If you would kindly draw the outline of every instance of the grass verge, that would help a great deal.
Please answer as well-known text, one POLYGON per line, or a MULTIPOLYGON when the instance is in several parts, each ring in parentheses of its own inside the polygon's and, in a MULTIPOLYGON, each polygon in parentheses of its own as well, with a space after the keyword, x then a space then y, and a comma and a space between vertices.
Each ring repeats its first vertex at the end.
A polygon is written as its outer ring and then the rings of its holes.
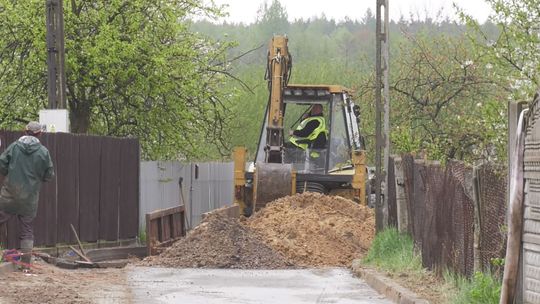
POLYGON ((392 272, 408 271, 419 272, 423 270, 422 266, 421 257, 414 252, 413 242, 410 236, 404 234, 400 234, 395 228, 389 228, 377 234, 367 255, 364 259, 365 264, 377 267, 379 269, 392 272))
POLYGON ((486 273, 478 272, 470 279, 448 272, 445 272, 444 277, 445 281, 449 282, 455 286, 458 292, 452 296, 448 303, 453 304, 488 304, 492 303, 495 304, 499 303, 499 299, 501 290, 501 281, 490 273, 486 273))
POLYGON ((498 303, 501 286, 501 281, 491 274, 477 273, 469 279, 446 270, 441 277, 422 267, 421 255, 415 251, 413 240, 409 235, 401 234, 394 228, 389 228, 377 234, 368 253, 363 260, 363 264, 384 272, 388 276, 403 286, 411 290, 432 303, 459 304, 481 304, 498 303))

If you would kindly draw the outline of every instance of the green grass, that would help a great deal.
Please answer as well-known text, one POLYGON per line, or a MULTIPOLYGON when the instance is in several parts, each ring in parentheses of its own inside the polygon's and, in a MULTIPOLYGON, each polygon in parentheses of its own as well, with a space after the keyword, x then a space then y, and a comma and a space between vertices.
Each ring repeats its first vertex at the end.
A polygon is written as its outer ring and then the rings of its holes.
POLYGON ((145 228, 141 226, 139 230, 138 238, 140 243, 143 244, 147 243, 146 242, 146 238, 147 238, 146 234, 146 230, 145 228))
POLYGON ((401 234, 394 228, 389 228, 377 234, 367 255, 363 261, 365 264, 370 265, 383 270, 396 273, 401 272, 420 272, 424 271, 421 261, 421 257, 415 253, 413 242, 411 237, 405 234, 401 234))
POLYGON ((490 273, 477 272, 470 280, 461 276, 446 272, 444 275, 444 279, 456 287, 457 293, 447 298, 451 299, 449 303, 454 304, 482 304, 499 303, 499 300, 501 288, 501 281, 490 273))
MULTIPOLYGON (((389 228, 377 234, 367 255, 363 260, 363 263, 387 272, 392 275, 405 273, 414 278, 415 282, 427 282, 430 275, 429 271, 422 267, 421 256, 415 251, 412 238, 408 235, 399 233, 396 228, 389 228)), ((432 286, 438 290, 441 290, 444 300, 440 303, 455 304, 483 304, 498 303, 501 289, 501 280, 494 274, 477 272, 473 277, 469 279, 448 271, 443 272, 443 279, 438 282, 439 286, 432 286)))

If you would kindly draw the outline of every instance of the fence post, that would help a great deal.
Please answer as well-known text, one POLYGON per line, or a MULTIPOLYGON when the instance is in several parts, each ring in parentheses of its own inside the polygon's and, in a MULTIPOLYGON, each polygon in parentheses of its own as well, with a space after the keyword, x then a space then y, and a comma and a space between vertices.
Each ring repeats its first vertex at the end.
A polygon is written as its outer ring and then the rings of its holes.
MULTIPOLYGON (((515 156, 514 155, 513 147, 515 147, 516 143, 516 131, 518 126, 518 122, 519 116, 524 107, 523 103, 514 102, 510 101, 508 104, 508 160, 512 160, 515 156)), ((511 176, 511 171, 512 167, 509 163, 508 168, 508 176, 511 176)), ((510 179, 508 179, 507 189, 510 189, 510 179)), ((507 196, 509 198, 509 190, 507 196)))
POLYGON ((522 111, 519 118, 516 132, 515 145, 508 149, 514 149, 513 154, 514 158, 509 160, 512 168, 509 178, 510 184, 510 195, 508 211, 508 237, 503 279, 501 290, 500 304, 509 304, 514 302, 514 298, 517 292, 519 270, 521 255, 523 221, 523 205, 524 207, 523 199, 524 191, 523 187, 524 179, 523 165, 524 157, 525 134, 523 121, 526 111, 522 111))
POLYGON ((482 258, 482 251, 481 244, 482 240, 481 221, 482 223, 481 214, 481 205, 482 205, 480 197, 480 177, 478 173, 480 167, 476 166, 473 169, 473 192, 474 214, 474 229, 473 262, 473 272, 483 271, 482 258))
POLYGON ((409 213, 407 201, 407 197, 405 191, 405 186, 403 168, 402 157, 394 157, 394 163, 395 185, 396 197, 397 213, 398 231, 401 233, 407 233, 409 225, 409 213))

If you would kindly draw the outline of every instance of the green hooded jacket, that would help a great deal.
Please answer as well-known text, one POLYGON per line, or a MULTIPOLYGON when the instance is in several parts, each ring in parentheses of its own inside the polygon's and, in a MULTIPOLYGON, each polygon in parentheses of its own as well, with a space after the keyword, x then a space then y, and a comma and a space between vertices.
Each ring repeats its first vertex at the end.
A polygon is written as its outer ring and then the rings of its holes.
POLYGON ((4 184, 0 191, 0 210, 12 214, 35 217, 37 212, 37 208, 41 183, 51 180, 54 176, 53 164, 48 150, 40 142, 35 136, 23 136, 10 145, 0 156, 0 174, 5 176, 4 184))

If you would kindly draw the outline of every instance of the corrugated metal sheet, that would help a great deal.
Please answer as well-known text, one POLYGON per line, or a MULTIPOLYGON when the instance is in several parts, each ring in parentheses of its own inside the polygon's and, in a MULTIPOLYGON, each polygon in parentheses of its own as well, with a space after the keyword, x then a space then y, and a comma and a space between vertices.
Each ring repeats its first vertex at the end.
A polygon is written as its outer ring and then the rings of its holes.
POLYGON ((144 214, 157 210, 176 206, 185 202, 188 226, 195 227, 200 221, 203 213, 228 205, 233 203, 233 162, 221 163, 216 162, 206 163, 184 163, 169 161, 149 161, 141 163, 140 190, 140 204, 139 223, 144 223, 144 214), (182 189, 185 201, 183 202, 180 193, 179 180, 181 176, 183 178, 182 189))
POLYGON ((524 215, 523 246, 523 252, 524 256, 523 263, 523 303, 540 303, 540 125, 538 122, 540 115, 539 98, 532 105, 526 132, 524 158, 524 176, 525 180, 524 199, 524 204, 525 208, 524 215))

